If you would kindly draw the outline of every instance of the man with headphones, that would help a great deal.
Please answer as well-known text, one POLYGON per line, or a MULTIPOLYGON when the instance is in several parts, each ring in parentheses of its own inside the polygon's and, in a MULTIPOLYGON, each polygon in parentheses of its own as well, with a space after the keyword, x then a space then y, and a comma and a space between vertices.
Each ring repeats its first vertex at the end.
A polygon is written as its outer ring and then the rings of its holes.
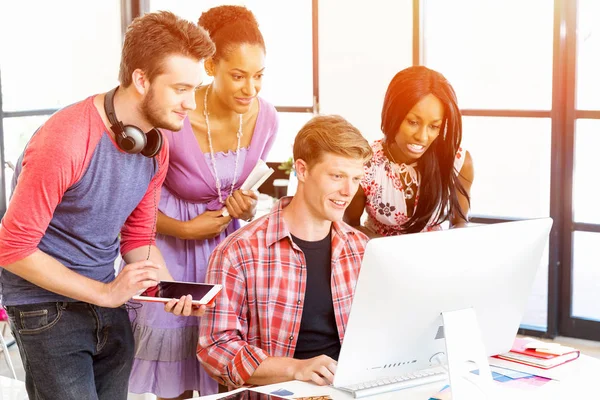
MULTIPOLYGON (((204 30, 168 12, 149 13, 133 21, 125 35, 119 77, 120 85, 106 94, 95 95, 58 111, 36 131, 18 162, 12 198, 0 228, 0 279, 2 303, 7 309, 26 372, 26 386, 30 399, 126 399, 134 348, 130 322, 124 305, 133 295, 170 277, 159 251, 154 245, 157 207, 162 183, 167 172, 168 156, 167 144, 158 128, 179 131, 188 111, 195 109, 194 90, 202 81, 202 60, 214 54, 214 45, 204 30), (115 277, 114 265, 119 249, 127 266, 115 277)), ((180 315, 203 315, 205 308, 193 309, 189 296, 167 303, 164 310, 180 315)))

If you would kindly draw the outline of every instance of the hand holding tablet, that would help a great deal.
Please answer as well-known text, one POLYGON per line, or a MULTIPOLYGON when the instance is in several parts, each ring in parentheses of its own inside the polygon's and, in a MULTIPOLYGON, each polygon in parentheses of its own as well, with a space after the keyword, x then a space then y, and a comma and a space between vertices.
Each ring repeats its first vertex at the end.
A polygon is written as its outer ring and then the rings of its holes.
POLYGON ((158 285, 150 288, 138 295, 133 297, 134 300, 143 301, 167 303, 173 299, 178 300, 183 296, 191 295, 192 299, 192 305, 198 306, 210 304, 222 288, 220 284, 213 284, 171 281, 160 281, 158 285))

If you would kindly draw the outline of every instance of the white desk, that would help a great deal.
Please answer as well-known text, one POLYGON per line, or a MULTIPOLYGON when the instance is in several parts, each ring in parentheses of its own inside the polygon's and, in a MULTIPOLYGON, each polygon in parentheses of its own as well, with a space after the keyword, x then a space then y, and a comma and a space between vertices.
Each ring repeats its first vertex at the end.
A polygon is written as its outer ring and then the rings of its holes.
MULTIPOLYGON (((547 383, 541 387, 517 391, 513 389, 506 392, 511 400, 526 399, 553 399, 600 398, 600 360, 582 355, 577 360, 554 368, 547 371, 528 367, 524 365, 496 359, 490 359, 490 364, 550 378, 556 380, 547 383)), ((318 386, 310 383, 297 381, 288 382, 257 387, 252 389, 264 393, 270 393, 279 389, 285 389, 295 394, 285 397, 291 399, 299 397, 329 395, 335 400, 349 400, 353 398, 350 394, 327 386, 318 386)), ((364 400, 389 400, 393 399, 412 400, 426 400, 436 394, 444 386, 445 382, 438 382, 426 385, 367 397, 364 400)), ((233 392, 201 397, 195 399, 212 400, 227 396, 233 392)), ((498 387, 501 392, 503 387, 498 383, 498 387)), ((481 400, 480 395, 477 400, 481 400)))

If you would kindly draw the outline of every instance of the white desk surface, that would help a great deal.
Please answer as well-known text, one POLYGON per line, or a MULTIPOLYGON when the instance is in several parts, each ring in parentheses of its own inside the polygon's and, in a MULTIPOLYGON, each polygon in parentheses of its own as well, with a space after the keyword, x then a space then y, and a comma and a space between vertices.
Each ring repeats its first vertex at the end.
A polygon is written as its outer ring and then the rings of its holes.
MULTIPOLYGON (((490 358, 490 364, 554 379, 540 387, 522 390, 511 389, 507 390, 498 383, 498 398, 509 398, 513 400, 524 399, 551 399, 600 398, 600 360, 582 354, 578 359, 546 371, 499 359, 490 358)), ((310 383, 298 381, 291 381, 282 383, 256 387, 251 389, 264 393, 270 393, 279 389, 286 389, 294 394, 285 397, 291 399, 299 397, 328 395, 335 400, 348 400, 353 398, 351 394, 326 386, 318 386, 310 383)), ((443 381, 417 387, 365 397, 364 400, 390 400, 394 399, 411 400, 427 400, 436 394, 448 382, 443 381)), ((205 400, 212 400, 224 397, 234 392, 194 398, 205 400)), ((478 400, 482 398, 479 394, 478 400)))

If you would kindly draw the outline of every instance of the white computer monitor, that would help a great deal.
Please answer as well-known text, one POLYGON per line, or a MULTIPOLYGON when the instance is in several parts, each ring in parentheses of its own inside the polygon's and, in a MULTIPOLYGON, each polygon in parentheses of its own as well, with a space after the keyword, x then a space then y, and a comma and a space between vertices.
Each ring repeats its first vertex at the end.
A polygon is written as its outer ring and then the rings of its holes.
POLYGON ((341 388, 388 377, 402 375, 434 366, 441 358, 436 356, 446 351, 441 313, 473 307, 487 356, 509 351, 512 345, 522 319, 535 277, 547 244, 552 223, 550 218, 539 219, 475 226, 466 228, 372 239, 367 245, 339 358, 333 386, 341 388))

